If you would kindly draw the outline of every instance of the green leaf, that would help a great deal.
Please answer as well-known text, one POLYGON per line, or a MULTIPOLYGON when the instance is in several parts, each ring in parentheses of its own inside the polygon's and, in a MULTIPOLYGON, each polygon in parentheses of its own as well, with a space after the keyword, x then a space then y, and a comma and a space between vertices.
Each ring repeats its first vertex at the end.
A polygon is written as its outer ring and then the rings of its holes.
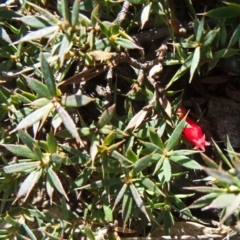
POLYGON ((28 237, 30 237, 31 240, 37 240, 37 239, 32 230, 24 223, 21 225, 23 227, 28 237))
POLYGON ((24 131, 20 130, 19 132, 18 130, 18 134, 21 139, 23 142, 30 150, 34 151, 35 154, 37 158, 37 160, 41 161, 42 157, 42 154, 40 149, 33 138, 28 134, 24 131))
POLYGON ((134 163, 135 162, 138 160, 138 156, 135 154, 131 148, 128 148, 126 152, 126 156, 130 161, 134 163))
POLYGON ((50 93, 52 98, 57 96, 56 86, 53 73, 51 68, 50 68, 49 64, 44 56, 43 52, 42 54, 41 52, 41 69, 43 74, 44 80, 47 86, 48 90, 50 93))
POLYGON ((189 158, 185 156, 175 156, 173 155, 169 157, 169 159, 175 162, 180 165, 184 166, 184 167, 192 169, 196 169, 197 171, 197 169, 201 170, 203 169, 201 165, 199 165, 196 161, 192 160, 189 158))
POLYGON ((84 229, 84 233, 87 237, 87 239, 91 240, 95 240, 95 238, 94 234, 91 229, 87 226, 85 226, 84 229))
POLYGON ((12 42, 9 36, 5 30, 5 29, 0 26, 0 39, 1 39, 10 44, 12 43, 12 42))
POLYGON ((60 180, 57 175, 52 169, 52 167, 49 167, 47 171, 48 174, 53 184, 58 191, 65 197, 68 202, 69 200, 65 191, 60 180))
POLYGON ((239 40, 240 38, 240 25, 239 23, 238 27, 237 27, 232 35, 230 40, 228 44, 228 48, 227 46, 228 49, 235 45, 239 40))
POLYGON ((153 192, 158 196, 163 195, 161 196, 165 196, 165 194, 156 186, 158 185, 154 185, 156 184, 148 178, 144 178, 141 182, 143 185, 153 192))
POLYGON ((40 162, 35 161, 37 162, 25 162, 14 164, 8 165, 4 167, 3 168, 2 170, 7 174, 15 173, 20 172, 24 172, 30 170, 32 170, 38 167, 40 163, 40 162))
POLYGON ((25 202, 33 188, 35 184, 36 184, 38 180, 41 176, 43 171, 37 170, 35 171, 34 171, 29 174, 21 185, 21 186, 17 194, 17 199, 16 197, 15 201, 19 199, 24 196, 25 196, 23 202, 25 202))
POLYGON ((232 204, 229 204, 226 208, 226 209, 225 213, 221 220, 220 224, 223 224, 228 217, 233 214, 236 213, 237 209, 238 210, 240 203, 240 194, 237 195, 236 194, 234 198, 231 203, 232 204))
POLYGON ((38 10, 36 11, 42 15, 40 16, 45 16, 48 20, 50 24, 51 21, 51 24, 56 25, 58 24, 59 20, 56 16, 57 15, 54 15, 47 10, 43 8, 40 7, 40 6, 28 1, 27 4, 31 6, 35 9, 38 10))
POLYGON ((207 205, 219 196, 220 193, 217 193, 213 192, 208 194, 207 194, 193 202, 188 208, 201 208, 207 205))
POLYGON ((47 141, 48 149, 50 153, 54 153, 57 152, 57 147, 58 149, 57 142, 57 141, 55 137, 52 132, 51 132, 47 134, 47 141))
POLYGON ((178 124, 169 138, 169 139, 165 148, 166 151, 169 151, 173 149, 178 142, 181 135, 184 127, 185 127, 185 118, 181 120, 178 124))
POLYGON ((11 131, 11 133, 24 128, 29 128, 27 127, 31 126, 42 119, 43 117, 48 115, 51 110, 53 109, 53 105, 52 102, 49 102, 48 104, 38 109, 31 113, 23 119, 22 120, 17 126, 14 130, 11 131))
POLYGON ((120 191, 119 191, 114 203, 113 207, 113 211, 119 202, 120 202, 124 195, 127 189, 128 185, 125 183, 122 187, 120 191))
POLYGON ((23 37, 18 41, 17 41, 12 44, 18 44, 24 42, 28 42, 34 40, 40 39, 41 38, 46 37, 55 32, 59 30, 59 28, 56 24, 56 26, 52 26, 48 27, 35 31, 31 32, 23 37))
POLYGON ((240 16, 240 10, 239 8, 229 7, 222 7, 220 8, 216 8, 212 10, 211 10, 208 12, 201 14, 203 15, 214 18, 219 19, 228 18, 232 18, 240 16))
POLYGON ((204 22, 205 18, 203 16, 199 24, 198 25, 197 31, 196 34, 196 40, 199 44, 201 41, 201 40, 204 28, 204 22))
POLYGON ((144 7, 141 14, 141 28, 142 30, 145 24, 148 20, 149 19, 150 11, 152 6, 152 2, 151 2, 146 5, 144 7))
POLYGON ((70 50, 71 48, 73 43, 72 42, 71 36, 64 35, 60 44, 60 48, 58 56, 59 56, 60 62, 60 66, 62 67, 64 63, 65 57, 66 59, 66 55, 70 50))
POLYGON ((200 46, 198 46, 194 51, 193 55, 192 56, 192 63, 190 69, 190 76, 189 83, 191 83, 193 76, 198 66, 200 59, 200 46))
POLYGON ((50 92, 49 91, 48 87, 44 84, 37 80, 24 75, 24 77, 26 80, 30 88, 37 93, 42 97, 44 97, 48 99, 51 99, 52 97, 50 92))
POLYGON ((103 112, 98 122, 98 127, 101 128, 105 126, 105 125, 109 123, 113 116, 115 112, 115 104, 111 106, 103 112))
POLYGON ((15 18, 23 16, 18 12, 14 10, 14 11, 4 7, 2 8, 0 8, 0 15, 2 19, 13 20, 11 19, 15 18))
POLYGON ((188 150, 182 149, 184 150, 177 150, 170 152, 169 152, 168 156, 170 156, 174 155, 175 157, 175 155, 179 156, 183 156, 190 155, 198 153, 198 151, 194 150, 188 150))
POLYGON ((168 158, 165 158, 163 162, 163 168, 162 166, 164 178, 166 182, 169 182, 171 178, 171 166, 168 158))
POLYGON ((202 209, 203 211, 206 210, 210 209, 211 208, 224 208, 231 204, 236 197, 236 194, 232 193, 223 193, 220 195, 215 199, 211 202, 212 203, 202 209))
POLYGON ((130 0, 128 1, 132 4, 144 4, 148 1, 144 0, 130 0))
POLYGON ((159 146, 159 147, 162 151, 164 149, 164 145, 161 138, 159 136, 156 132, 151 129, 149 129, 149 133, 151 142, 156 145, 159 146))
POLYGON ((230 169, 233 168, 232 164, 231 163, 227 158, 219 147, 215 142, 216 141, 212 140, 213 143, 215 148, 217 151, 217 152, 220 157, 227 165, 230 169))
POLYGON ((1 146, 5 147, 7 150, 11 152, 17 156, 24 157, 30 159, 34 159, 35 161, 36 157, 35 155, 27 146, 23 145, 7 144, 1 144, 1 146))
POLYGON ((132 164, 133 163, 121 154, 115 150, 112 152, 111 152, 110 156, 117 160, 122 164, 128 166, 132 164))
POLYGON ((27 25, 31 27, 40 29, 50 26, 48 25, 52 25, 47 18, 43 16, 39 16, 27 15, 29 16, 24 16, 20 18, 17 18, 17 20, 19 20, 26 24, 27 25))
POLYGON ((141 158, 134 163, 133 169, 133 173, 136 174, 140 172, 146 168, 146 167, 150 165, 154 152, 150 154, 141 158))
MULTIPOLYGON (((170 229, 174 224, 174 219, 171 213, 170 209, 166 209, 168 210, 163 210, 162 213, 163 222, 163 226, 165 234, 169 235, 170 233, 170 229)), ((164 207, 166 208, 166 204, 164 207)), ((168 207, 170 208, 169 205, 168 207)))
POLYGON ((114 185, 121 184, 122 182, 122 180, 118 178, 113 178, 111 179, 99 180, 87 185, 83 186, 77 189, 96 189, 103 188, 114 185))
POLYGON ((48 195, 50 200, 50 204, 52 204, 52 200, 54 191, 54 186, 51 180, 51 179, 47 173, 46 180, 46 187, 47 195, 48 195))
POLYGON ((132 117, 127 126, 125 129, 125 131, 126 131, 131 128, 134 128, 135 129, 139 127, 142 123, 146 116, 148 112, 149 111, 144 110, 140 110, 139 112, 132 117))
POLYGON ((80 135, 79 137, 78 131, 74 122, 66 110, 65 110, 59 103, 55 104, 55 107, 63 123, 66 128, 71 134, 75 139, 76 137, 77 142, 79 142, 81 143, 80 135))
POLYGON ((96 17, 96 19, 99 25, 101 30, 106 36, 106 37, 110 38, 111 36, 111 31, 112 23, 108 22, 104 21, 106 22, 99 21, 101 20, 96 17))
POLYGON ((239 187, 240 187, 240 179, 234 176, 233 176, 226 172, 220 169, 214 169, 208 168, 204 168, 204 169, 207 173, 209 175, 221 182, 226 183, 230 185, 235 185, 239 187))
POLYGON ((84 106, 90 103, 91 102, 95 101, 95 99, 87 96, 85 95, 72 95, 70 96, 62 96, 61 100, 61 104, 67 107, 79 107, 84 106))
POLYGON ((50 156, 51 163, 52 162, 58 164, 62 164, 66 158, 65 156, 55 153, 52 153, 50 156))
POLYGON ((114 41, 114 42, 124 48, 131 49, 143 49, 137 45, 133 42, 127 39, 121 38, 116 38, 114 41))
POLYGON ((220 28, 217 29, 209 31, 205 37, 204 38, 202 47, 205 47, 211 44, 217 35, 220 30, 220 28))
POLYGON ((124 224, 126 224, 129 219, 130 215, 131 215, 133 207, 133 200, 130 192, 128 188, 126 191, 126 193, 123 198, 122 211, 122 216, 124 224))
POLYGON ((144 214, 148 221, 150 222, 150 219, 148 215, 142 199, 140 195, 137 190, 133 184, 128 185, 130 186, 130 189, 133 197, 137 205, 144 214))
POLYGON ((71 20, 71 24, 74 28, 75 27, 78 21, 79 17, 79 5, 80 1, 79 0, 75 0, 72 8, 71 20))
POLYGON ((141 141, 141 142, 146 148, 149 152, 153 152, 154 151, 158 153, 162 153, 162 151, 159 146, 155 145, 154 143, 146 142, 141 141))
POLYGON ((61 0, 61 12, 64 20, 68 22, 69 24, 70 22, 70 13, 69 9, 68 2, 67 0, 61 0))

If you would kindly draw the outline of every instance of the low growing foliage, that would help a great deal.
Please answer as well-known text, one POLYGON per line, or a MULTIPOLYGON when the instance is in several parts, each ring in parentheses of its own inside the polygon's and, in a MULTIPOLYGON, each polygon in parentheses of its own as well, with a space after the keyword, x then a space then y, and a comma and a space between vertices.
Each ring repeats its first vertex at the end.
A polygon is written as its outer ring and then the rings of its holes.
POLYGON ((38 1, 8 1, 0 6, 0 153, 1 161, 0 184, 0 239, 78 239, 82 236, 92 239, 100 239, 106 236, 110 239, 117 239, 120 226, 123 233, 146 235, 153 233, 159 225, 163 225, 166 234, 171 233, 171 227, 179 216, 198 221, 198 217, 192 215, 190 208, 222 208, 221 224, 234 214, 238 221, 239 193, 239 155, 228 141, 226 154, 211 138, 205 141, 204 128, 185 113, 181 118, 178 113, 184 95, 181 83, 186 81, 191 86, 197 82, 203 71, 209 72, 215 69, 220 61, 239 54, 240 25, 236 18, 240 15, 240 5, 236 1, 224 2, 219 0, 214 9, 198 12, 199 4, 193 5, 190 0, 184 0, 184 12, 191 18, 182 20, 191 22, 187 27, 179 25, 177 10, 179 1, 147 1, 143 0, 115 1, 106 0, 38 1), (212 186, 191 187, 193 180, 188 178, 188 173, 206 173, 212 186), (215 151, 221 156, 221 165, 217 163, 204 153, 193 148, 210 149, 208 141, 215 147, 215 151), (193 196, 196 191, 207 192, 187 208, 186 199, 193 196), (189 136, 189 125, 200 134, 189 136), (172 73, 163 79, 164 69, 171 69, 172 73), (141 230, 136 228, 136 222, 141 230))

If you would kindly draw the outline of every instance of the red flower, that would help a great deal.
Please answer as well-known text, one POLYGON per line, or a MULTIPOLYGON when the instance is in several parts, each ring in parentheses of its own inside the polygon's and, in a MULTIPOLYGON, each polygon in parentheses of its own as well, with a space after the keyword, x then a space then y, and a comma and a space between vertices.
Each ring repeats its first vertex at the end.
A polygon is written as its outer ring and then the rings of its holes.
MULTIPOLYGON (((188 140, 193 144, 195 145, 194 148, 195 149, 200 149, 203 151, 205 151, 205 146, 209 146, 211 144, 205 140, 205 134, 203 134, 202 128, 198 125, 192 120, 188 117, 186 117, 187 126, 183 129, 183 133, 188 140)), ((185 109, 181 107, 178 111, 177 113, 178 113, 180 119, 185 118, 183 117, 187 114, 186 113, 185 109)))

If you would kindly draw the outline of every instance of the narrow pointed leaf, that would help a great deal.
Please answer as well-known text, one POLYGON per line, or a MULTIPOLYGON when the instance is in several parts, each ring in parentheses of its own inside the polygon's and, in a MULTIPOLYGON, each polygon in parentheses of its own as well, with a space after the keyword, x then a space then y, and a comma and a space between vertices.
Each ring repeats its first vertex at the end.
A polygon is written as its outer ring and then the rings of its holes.
POLYGON ((240 194, 236 195, 232 202, 226 207, 226 211, 224 216, 223 217, 220 222, 220 224, 223 224, 227 218, 231 216, 233 214, 239 209, 240 203, 240 194))
POLYGON ((139 127, 145 118, 148 112, 149 111, 143 110, 142 110, 138 112, 130 121, 127 126, 125 130, 126 131, 131 128, 134 128, 135 129, 139 127))
POLYGON ((122 164, 128 166, 132 164, 133 163, 121 154, 115 150, 112 152, 111 153, 111 157, 112 157, 117 160, 122 164))
POLYGON ((214 146, 217 151, 217 152, 222 160, 225 162, 230 169, 233 168, 232 164, 231 163, 227 158, 219 147, 215 142, 213 139, 212 141, 214 144, 214 146))
POLYGON ((37 93, 42 97, 44 97, 48 99, 51 99, 52 97, 47 86, 41 82, 35 79, 31 78, 27 76, 24 76, 24 77, 26 80, 30 88, 37 93))
POLYGON ((70 23, 70 12, 68 4, 68 1, 66 0, 62 0, 60 1, 61 3, 61 8, 62 12, 61 12, 63 16, 64 20, 70 23))
POLYGON ((41 52, 41 69, 43 74, 44 80, 51 95, 51 97, 56 97, 57 95, 56 86, 53 73, 51 68, 44 55, 41 52))
POLYGON ((163 162, 163 170, 164 178, 166 182, 169 182, 171 178, 171 166, 168 158, 165 158, 163 162))
POLYGON ((41 29, 49 26, 51 23, 49 25, 49 21, 46 17, 42 16, 35 16, 27 15, 29 16, 24 16, 20 18, 17 18, 17 20, 19 20, 26 24, 27 25, 34 28, 41 29))
POLYGON ((172 150, 178 142, 181 135, 184 127, 185 125, 185 119, 182 119, 176 127, 170 137, 165 148, 168 151, 172 150))
POLYGON ((84 234, 86 235, 87 239, 91 240, 95 240, 96 239, 93 232, 92 231, 88 226, 85 226, 84 229, 84 234))
POLYGON ((25 162, 14 164, 8 165, 2 168, 4 169, 1 170, 7 174, 22 172, 37 168, 38 167, 40 162, 36 162, 38 161, 34 162, 25 162))
POLYGON ((148 178, 144 178, 142 181, 142 184, 150 190, 154 192, 157 196, 161 196, 159 195, 165 196, 165 195, 155 184, 155 183, 148 178))
POLYGON ((35 123, 39 121, 47 114, 53 109, 53 104, 51 102, 46 105, 38 109, 31 113, 23 119, 11 133, 21 129, 30 127, 31 126, 35 123))
POLYGON ((32 150, 35 143, 35 140, 28 134, 24 131, 23 130, 19 130, 18 133, 19 136, 23 142, 28 148, 32 150))
POLYGON ((124 184, 118 194, 115 200, 113 208, 114 210, 115 208, 119 202, 120 202, 124 195, 126 191, 128 185, 126 184, 124 184))
POLYGON ((85 95, 72 95, 70 96, 63 96, 61 99, 61 104, 67 107, 79 107, 84 106, 88 104, 93 101, 95 101, 95 99, 87 96, 85 95))
POLYGON ((150 138, 151 142, 158 146, 159 146, 160 149, 164 149, 164 145, 162 140, 158 134, 154 131, 151 129, 150 128, 149 135, 150 133, 150 138))
POLYGON ((77 189, 95 189, 104 188, 112 185, 121 184, 122 182, 122 180, 118 178, 114 178, 110 179, 100 180, 87 185, 83 186, 77 189))
POLYGON ((192 58, 192 63, 190 67, 190 76, 189 83, 191 82, 194 74, 198 66, 200 59, 200 48, 199 46, 195 48, 192 58))
POLYGON ((105 126, 105 125, 109 123, 113 116, 115 112, 115 104, 111 106, 103 112, 98 122, 98 127, 101 128, 105 126))
POLYGON ((57 175, 52 169, 50 166, 48 169, 48 174, 51 179, 51 180, 53 184, 60 193, 65 197, 68 202, 69 200, 65 191, 60 180, 57 175))
POLYGON ((236 194, 232 193, 223 193, 220 195, 215 199, 207 206, 201 209, 204 210, 202 211, 212 208, 224 208, 231 204, 236 197, 236 194))
POLYGON ((201 46, 205 47, 211 44, 215 38, 217 34, 220 30, 220 28, 217 29, 209 31, 205 37, 204 36, 203 45, 201 46))
POLYGON ((74 27, 76 25, 79 18, 79 5, 80 1, 79 0, 75 0, 72 8, 71 21, 72 26, 74 27))
POLYGON ((5 147, 7 150, 11 152, 17 156, 26 158, 31 159, 36 159, 36 156, 35 155, 27 146, 23 145, 7 144, 1 144, 1 146, 5 147))
POLYGON ((57 141, 52 132, 51 131, 48 135, 47 133, 47 141, 48 149, 50 153, 54 153, 57 152, 57 141))
POLYGON ((203 16, 200 22, 199 21, 198 28, 196 34, 196 41, 199 42, 200 42, 202 37, 204 26, 204 22, 205 18, 203 16))
POLYGON ((214 169, 208 168, 204 168, 204 171, 206 171, 208 175, 209 175, 218 180, 221 182, 226 183, 230 185, 238 185, 236 186, 240 187, 240 179, 235 176, 233 176, 226 172, 220 169, 214 169))
POLYGON ((144 214, 150 223, 150 219, 146 211, 146 209, 140 195, 139 194, 137 190, 133 184, 130 184, 130 189, 134 199, 137 205, 144 214))
POLYGON ((46 179, 46 187, 47 193, 49 197, 50 200, 50 204, 52 204, 52 200, 54 191, 54 186, 50 177, 49 178, 49 174, 47 174, 46 179))
POLYGON ((200 198, 194 201, 188 208, 201 208, 207 205, 219 196, 220 193, 218 193, 212 192, 208 194, 203 196, 200 198))
POLYGON ((52 26, 41 29, 36 31, 30 32, 30 33, 26 35, 18 41, 17 41, 12 44, 17 44, 22 42, 26 42, 26 41, 28 42, 36 39, 40 39, 40 38, 48 36, 48 35, 53 33, 57 31, 60 28, 56 25, 54 26, 52 26))
POLYGON ((148 21, 149 17, 152 4, 152 2, 151 2, 146 5, 144 7, 141 14, 141 28, 142 30, 144 26, 147 21, 148 21))
POLYGON ((133 206, 133 201, 130 191, 127 189, 126 193, 123 198, 122 211, 122 216, 124 224, 126 224, 129 219, 132 212, 133 206))
POLYGON ((66 128, 71 134, 75 139, 76 137, 77 142, 78 142, 82 141, 80 139, 80 135, 79 137, 78 131, 74 122, 66 110, 58 103, 55 106, 55 107, 59 115, 62 120, 63 123, 66 128))
POLYGON ((115 41, 115 43, 119 45, 124 48, 131 49, 143 49, 137 45, 133 42, 127 39, 121 38, 116 38, 115 41))
POLYGON ((22 226, 26 232, 28 236, 28 238, 29 236, 31 240, 37 240, 37 239, 32 230, 24 223, 20 226, 22 226))
POLYGON ((42 156, 40 148, 38 146, 33 138, 28 134, 24 131, 20 130, 18 132, 19 136, 23 142, 30 150, 34 151, 35 154, 37 158, 37 160, 41 161, 39 160, 41 160, 41 156, 42 156))
POLYGON ((141 158, 137 161, 135 162, 133 167, 133 171, 135 174, 140 172, 146 168, 150 163, 152 159, 152 157, 154 153, 154 152, 150 154, 141 158))
POLYGON ((240 15, 240 10, 238 8, 230 7, 219 7, 221 8, 216 8, 212 10, 211 10, 208 12, 201 14, 203 15, 218 19, 229 18, 239 17, 240 15))
POLYGON ((173 155, 169 157, 169 159, 175 162, 180 165, 181 165, 187 168, 199 170, 203 169, 201 165, 200 165, 195 161, 185 156, 173 156, 173 155))
POLYGON ((31 172, 24 181, 21 186, 17 194, 17 199, 21 198, 21 197, 25 196, 25 199, 23 201, 25 202, 27 198, 32 190, 35 184, 36 184, 42 173, 41 171, 37 170, 32 172, 31 172))

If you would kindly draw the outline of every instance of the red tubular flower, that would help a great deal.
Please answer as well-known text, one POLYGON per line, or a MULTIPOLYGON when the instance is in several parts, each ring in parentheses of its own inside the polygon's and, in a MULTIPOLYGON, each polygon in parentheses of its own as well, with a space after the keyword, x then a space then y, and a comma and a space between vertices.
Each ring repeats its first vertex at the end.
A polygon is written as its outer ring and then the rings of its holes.
MULTIPOLYGON (((194 148, 195 149, 200 149, 203 151, 205 151, 205 146, 209 146, 211 144, 205 140, 205 134, 203 134, 202 128, 198 125, 192 120, 188 117, 186 117, 187 126, 183 129, 183 133, 188 140, 193 144, 195 145, 194 148)), ((185 109, 181 107, 181 108, 178 109, 179 120, 185 117, 186 113, 185 109)))

